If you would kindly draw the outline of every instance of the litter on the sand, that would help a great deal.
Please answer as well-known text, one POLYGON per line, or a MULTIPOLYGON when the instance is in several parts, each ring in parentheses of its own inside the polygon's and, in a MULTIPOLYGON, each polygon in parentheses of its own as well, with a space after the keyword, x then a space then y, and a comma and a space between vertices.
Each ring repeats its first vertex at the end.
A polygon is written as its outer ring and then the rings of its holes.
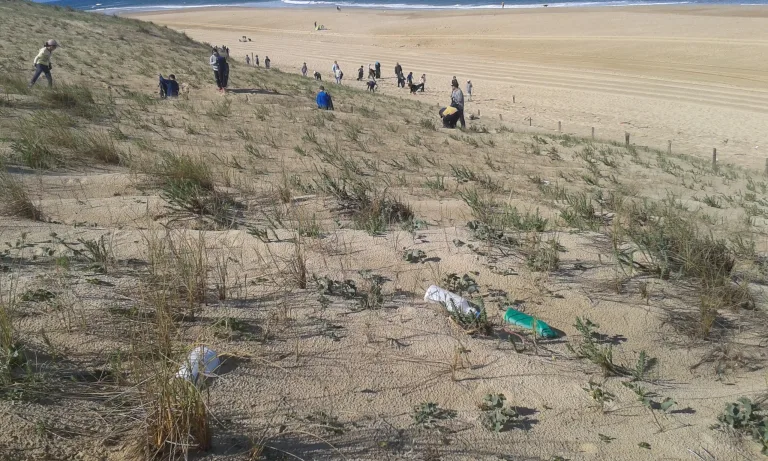
POLYGON ((472 307, 468 301, 462 297, 441 288, 435 285, 431 285, 427 290, 424 298, 428 303, 429 301, 442 304, 447 310, 452 312, 457 309, 466 315, 473 315, 478 316, 479 312, 477 308, 472 307))
POLYGON ((508 308, 504 316, 504 322, 534 331, 534 322, 535 324, 535 330, 538 335, 544 338, 555 338, 559 335, 546 323, 529 315, 512 308, 508 308))
POLYGON ((193 383, 197 383, 201 374, 204 377, 213 376, 220 365, 220 361, 216 352, 204 346, 198 346, 190 352, 185 362, 180 368, 176 375, 177 377, 185 379, 193 383))

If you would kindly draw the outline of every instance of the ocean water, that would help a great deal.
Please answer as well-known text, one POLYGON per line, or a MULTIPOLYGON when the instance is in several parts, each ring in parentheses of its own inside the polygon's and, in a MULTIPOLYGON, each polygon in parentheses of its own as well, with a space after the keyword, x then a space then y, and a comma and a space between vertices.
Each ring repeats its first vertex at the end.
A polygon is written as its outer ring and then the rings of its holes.
MULTIPOLYGON (((254 0, 241 2, 230 0, 97 0, 37 0, 44 3, 112 14, 124 11, 148 11, 183 8, 195 8, 221 6, 256 7, 327 7, 393 9, 484 9, 501 8, 501 0, 496 2, 488 0, 464 0, 460 2, 456 0, 341 0, 337 1, 327 0, 254 0)), ((739 5, 768 5, 768 0, 550 0, 505 0, 505 8, 576 7, 634 6, 647 5, 720 4, 739 5)))

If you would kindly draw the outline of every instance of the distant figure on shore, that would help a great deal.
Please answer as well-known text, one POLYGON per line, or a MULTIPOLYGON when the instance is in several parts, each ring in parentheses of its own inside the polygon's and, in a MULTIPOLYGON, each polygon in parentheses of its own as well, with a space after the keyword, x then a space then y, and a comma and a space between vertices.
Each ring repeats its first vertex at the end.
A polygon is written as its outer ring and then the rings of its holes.
POLYGON ((213 71, 216 84, 218 88, 218 91, 223 91, 223 88, 221 76, 221 62, 222 58, 219 54, 217 47, 212 49, 212 54, 209 59, 209 63, 213 71))
POLYGON ((505 3, 503 2, 501 2, 501 8, 504 9, 505 5, 505 3))
POLYGON ((452 83, 451 106, 457 109, 458 113, 458 118, 462 128, 466 127, 464 116, 464 97, 462 92, 458 85, 458 81, 452 83))
POLYGON ((358 76, 357 80, 360 81, 362 81, 364 77, 364 66, 363 68, 362 64, 358 70, 358 76))
POLYGON ((304 77, 308 76, 307 75, 308 70, 306 62, 304 62, 301 68, 301 72, 304 77))
POLYGON ((341 68, 335 60, 332 66, 332 74, 335 78, 337 71, 341 68))
POLYGON ((334 110, 332 99, 329 93, 326 92, 324 86, 320 86, 319 89, 320 90, 316 98, 316 102, 319 109, 328 110, 334 110))
POLYGON ((34 62, 35 72, 28 86, 30 87, 34 86, 37 80, 41 74, 44 74, 50 88, 52 86, 53 82, 51 74, 52 64, 51 60, 52 52, 59 46, 56 40, 49 39, 39 51, 33 62, 34 62))
POLYGON ((159 74, 159 80, 160 94, 161 98, 178 97, 179 93, 179 85, 176 81, 175 74, 170 74, 168 79, 163 78, 162 74, 159 74))
POLYGON ((321 72, 315 71, 313 75, 316 81, 322 81, 322 77, 320 73, 321 72))
POLYGON ((454 86, 458 87, 459 86, 458 81, 456 76, 453 76, 452 80, 451 85, 454 86))
POLYGON ((397 75, 397 84, 398 88, 405 88, 406 82, 405 76, 404 75, 401 70, 397 75))
POLYGON ((369 66, 368 71, 369 69, 368 76, 370 78, 376 78, 375 71, 370 63, 369 66))
POLYGON ((422 74, 422 75, 419 80, 420 91, 423 92, 425 91, 426 75, 427 74, 422 74))
POLYGON ((408 86, 411 86, 413 83, 413 73, 411 72, 410 71, 406 79, 407 81, 408 86))
POLYGON ((266 56, 264 61, 265 67, 266 69, 270 69, 270 65, 271 61, 269 57, 267 56, 266 56))
POLYGON ((377 88, 377 83, 375 79, 369 79, 367 83, 367 90, 371 92, 375 92, 376 86, 377 88))
POLYGON ((340 6, 338 6, 336 7, 337 11, 341 11, 341 10, 340 6))
POLYGON ((395 73, 395 74, 398 78, 402 72, 402 66, 397 62, 395 68, 394 67, 395 73))
POLYGON ((467 99, 471 101, 472 97, 472 93, 473 87, 471 80, 467 80, 466 88, 467 98, 467 99))
POLYGON ((251 65, 251 59, 249 55, 246 55, 245 58, 246 65, 249 66, 251 65))
POLYGON ((381 66, 379 62, 377 61, 375 64, 375 76, 377 79, 381 78, 381 66))
POLYGON ((254 61, 256 67, 260 67, 260 62, 259 57, 260 56, 256 55, 254 61))
POLYGON ((441 116, 443 127, 454 129, 459 118, 459 114, 457 109, 449 106, 450 107, 441 108, 439 111, 440 118, 441 116))

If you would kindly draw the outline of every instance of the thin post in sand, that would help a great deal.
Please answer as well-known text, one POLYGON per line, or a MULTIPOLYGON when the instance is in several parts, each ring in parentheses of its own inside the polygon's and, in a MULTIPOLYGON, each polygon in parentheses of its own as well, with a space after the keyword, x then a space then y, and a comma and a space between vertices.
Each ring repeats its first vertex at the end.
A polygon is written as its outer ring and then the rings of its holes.
POLYGON ((768 176, 768 158, 765 159, 765 164, 764 175, 768 176))
POLYGON ((626 147, 629 147, 630 145, 630 134, 629 132, 625 132, 625 141, 626 147))
POLYGON ((668 155, 671 155, 672 153, 672 142, 670 139, 668 142, 668 147, 667 151, 668 155))
POLYGON ((595 140, 595 128, 593 127, 591 127, 591 139, 595 140))
POLYGON ((717 149, 715 148, 713 148, 712 157, 712 166, 713 170, 717 170, 717 149))
POLYGON ((513 95, 513 105, 515 103, 515 99, 516 99, 515 95, 513 95))
POLYGON ((562 132, 561 125, 561 121, 558 121, 558 132, 562 132))

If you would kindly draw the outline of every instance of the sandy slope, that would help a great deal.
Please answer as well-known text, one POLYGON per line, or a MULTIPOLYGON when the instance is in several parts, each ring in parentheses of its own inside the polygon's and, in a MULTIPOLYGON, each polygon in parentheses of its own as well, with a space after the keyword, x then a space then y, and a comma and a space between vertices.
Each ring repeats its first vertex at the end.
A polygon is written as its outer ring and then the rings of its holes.
POLYGON ((385 92, 408 95, 396 89, 392 69, 397 60, 416 76, 427 73, 430 100, 446 102, 451 76, 474 81, 476 98, 468 108, 524 126, 530 116, 534 127, 556 130, 560 120, 566 132, 587 135, 594 125, 599 137, 619 140, 629 131, 635 142, 666 149, 668 139, 678 151, 708 156, 714 146, 725 161, 761 168, 768 151, 764 127, 768 125, 768 20, 768 9, 757 7, 651 7, 626 9, 565 9, 457 12, 410 12, 308 9, 213 9, 141 14, 136 16, 182 30, 197 39, 229 46, 238 60, 248 53, 270 56, 274 67, 297 71, 303 61, 329 79, 332 60, 339 60, 349 82, 354 82, 357 67, 380 60, 387 80, 382 86, 385 92), (311 30, 314 20, 330 29, 321 33, 311 30), (242 34, 251 37, 252 43, 236 42, 242 34))

